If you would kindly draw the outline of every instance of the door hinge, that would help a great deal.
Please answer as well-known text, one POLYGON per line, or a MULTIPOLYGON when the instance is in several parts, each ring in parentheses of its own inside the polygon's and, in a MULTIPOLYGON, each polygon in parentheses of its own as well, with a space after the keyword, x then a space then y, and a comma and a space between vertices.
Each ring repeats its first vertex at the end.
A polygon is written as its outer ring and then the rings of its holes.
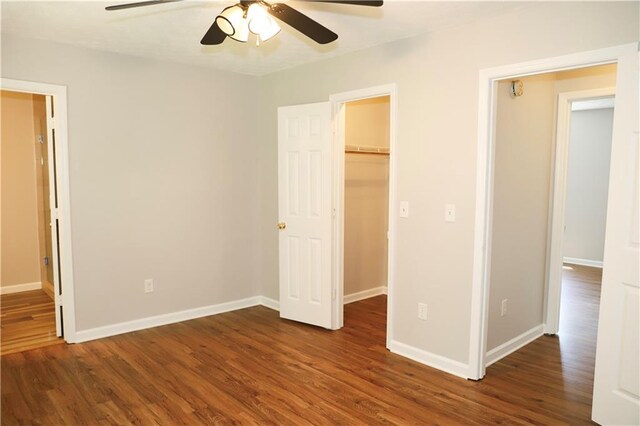
POLYGON ((42 134, 39 134, 37 137, 38 142, 41 144, 45 143, 44 142, 44 138, 42 134))
POLYGON ((43 259, 44 264, 45 266, 49 265, 49 261, 50 261, 48 256, 45 256, 43 259))

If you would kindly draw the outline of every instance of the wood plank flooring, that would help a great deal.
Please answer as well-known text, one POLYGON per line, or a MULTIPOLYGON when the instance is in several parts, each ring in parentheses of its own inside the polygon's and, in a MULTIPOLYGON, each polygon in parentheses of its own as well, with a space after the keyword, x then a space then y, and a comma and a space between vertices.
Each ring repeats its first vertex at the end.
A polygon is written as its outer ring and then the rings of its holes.
POLYGON ((0 351, 1 355, 47 346, 64 343, 62 339, 56 338, 55 315, 55 308, 54 303, 44 290, 35 290, 31 291, 9 294, 0 296, 0 351))
POLYGON ((323 424, 589 424, 598 293, 598 284, 579 279, 580 270, 569 271, 563 301, 573 313, 564 318, 560 337, 545 336, 490 367, 484 381, 466 381, 390 353, 385 349, 386 297, 381 296, 345 306, 345 328, 333 332, 278 319, 278 313, 261 306, 75 345, 62 345, 2 356, 2 425, 29 423, 54 424, 271 424, 286 425, 323 424))

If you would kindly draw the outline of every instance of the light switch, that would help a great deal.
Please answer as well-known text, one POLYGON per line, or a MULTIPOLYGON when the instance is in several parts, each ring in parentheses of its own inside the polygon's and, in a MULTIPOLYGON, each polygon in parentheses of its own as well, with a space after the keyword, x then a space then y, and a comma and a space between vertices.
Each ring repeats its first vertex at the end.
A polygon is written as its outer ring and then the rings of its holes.
POLYGON ((408 201, 401 201, 400 204, 400 217, 404 218, 408 218, 409 216, 409 205, 408 201))
POLYGON ((446 204, 445 207, 445 221, 448 222, 455 222, 455 204, 446 204))

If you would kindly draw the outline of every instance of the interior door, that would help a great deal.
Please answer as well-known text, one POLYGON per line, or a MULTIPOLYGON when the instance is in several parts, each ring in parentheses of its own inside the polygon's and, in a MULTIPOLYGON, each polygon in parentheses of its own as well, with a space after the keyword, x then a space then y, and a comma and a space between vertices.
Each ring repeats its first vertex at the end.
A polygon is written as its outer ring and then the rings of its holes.
POLYGON ((60 265, 58 240, 59 236, 58 205, 56 182, 56 149, 53 98, 52 96, 46 96, 47 124, 47 145, 48 177, 45 181, 49 183, 49 202, 50 236, 49 246, 51 250, 51 259, 48 261, 52 268, 47 267, 48 273, 51 268, 54 287, 54 300, 56 312, 56 335, 61 338, 64 334, 63 328, 62 292, 62 285, 59 271, 60 265))
MULTIPOLYGON (((49 173, 49 130, 47 126, 47 113, 46 110, 44 120, 38 120, 38 128, 39 146, 39 154, 41 160, 40 165, 42 169, 41 173, 42 177, 42 192, 44 224, 45 256, 45 280, 53 286, 54 280, 52 246, 51 227, 52 221, 50 216, 51 212, 50 195, 51 185, 49 173)), ((48 101, 45 96, 45 108, 48 101)))
POLYGON ((331 186, 332 180, 331 157, 331 104, 326 102, 284 107, 278 109, 278 151, 279 239, 280 317, 327 328, 332 328, 332 318, 331 243, 332 211, 331 186))
POLYGON ((610 177, 603 273, 595 368, 592 419, 601 424, 640 424, 640 399, 639 340, 640 308, 639 277, 640 262, 639 185, 640 178, 639 167, 639 109, 638 105, 639 81, 638 67, 640 56, 635 52, 623 56, 618 64, 616 104, 613 127, 610 177))

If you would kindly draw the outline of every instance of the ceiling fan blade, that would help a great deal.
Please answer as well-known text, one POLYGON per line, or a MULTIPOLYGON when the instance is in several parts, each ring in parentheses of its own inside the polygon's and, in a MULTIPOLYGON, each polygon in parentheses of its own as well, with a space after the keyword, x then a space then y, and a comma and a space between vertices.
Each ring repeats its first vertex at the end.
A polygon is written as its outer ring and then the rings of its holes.
POLYGON ((183 0, 152 0, 146 1, 124 4, 116 5, 109 6, 104 9, 109 10, 107 11, 126 9, 140 7, 173 2, 181 1, 183 0))
POLYGON ((308 1, 315 2, 336 3, 341 4, 358 5, 362 6, 381 7, 383 4, 383 0, 306 0, 308 1))
POLYGON ((268 12, 272 15, 300 32, 320 44, 327 44, 337 39, 338 35, 322 25, 300 12, 283 3, 275 3, 268 8, 268 12))
POLYGON ((224 41, 227 36, 219 27, 216 21, 214 22, 202 39, 201 42, 202 45, 216 45, 220 44, 224 41))

